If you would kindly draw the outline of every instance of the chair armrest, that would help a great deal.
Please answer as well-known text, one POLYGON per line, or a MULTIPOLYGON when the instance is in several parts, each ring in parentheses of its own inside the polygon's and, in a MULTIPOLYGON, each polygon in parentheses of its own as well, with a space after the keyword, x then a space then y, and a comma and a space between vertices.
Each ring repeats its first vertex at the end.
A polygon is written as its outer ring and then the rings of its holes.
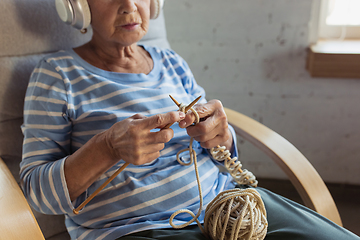
POLYGON ((39 226, 19 186, 12 175, 8 168, 0 157, 0 226, 1 239, 24 239, 35 240, 44 239, 43 235, 39 226))
POLYGON ((229 124, 231 124, 237 134, 253 144, 261 150, 268 156, 285 172, 296 189, 307 207, 314 210, 323 216, 342 226, 342 222, 338 210, 332 197, 327 187, 317 172, 311 164, 300 151, 284 138, 264 125, 246 116, 231 109, 225 108, 229 124))

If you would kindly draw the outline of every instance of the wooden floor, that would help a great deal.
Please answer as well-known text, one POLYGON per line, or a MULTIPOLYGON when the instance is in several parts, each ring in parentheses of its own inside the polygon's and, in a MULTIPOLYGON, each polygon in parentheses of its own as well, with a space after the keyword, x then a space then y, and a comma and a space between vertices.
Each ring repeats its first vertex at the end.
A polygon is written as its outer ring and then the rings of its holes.
MULTIPOLYGON (((351 185, 333 184, 327 184, 328 188, 332 195, 340 213, 344 227, 359 236, 360 236, 360 186, 351 185)), ((302 204, 301 198, 297 193, 295 189, 290 182, 285 180, 263 179, 258 179, 259 183, 259 186, 266 188, 285 197, 302 204)))

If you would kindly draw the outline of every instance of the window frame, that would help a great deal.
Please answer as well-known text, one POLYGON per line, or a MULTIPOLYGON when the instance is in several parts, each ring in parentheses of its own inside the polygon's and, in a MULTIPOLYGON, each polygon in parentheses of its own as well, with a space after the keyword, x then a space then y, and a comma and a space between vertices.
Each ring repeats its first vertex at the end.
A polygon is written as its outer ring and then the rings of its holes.
MULTIPOLYGON (((309 26, 309 41, 310 45, 308 51, 306 67, 312 77, 349 78, 360 78, 360 37, 353 37, 349 34, 345 37, 341 36, 342 26, 332 26, 335 30, 335 34, 326 36, 322 35, 320 28, 325 22, 325 17, 328 7, 329 0, 314 0, 312 5, 311 20, 309 26), (337 29, 337 36, 336 33, 336 27, 337 29)), ((360 32, 360 26, 356 26, 355 28, 360 32)), ((348 26, 346 30, 347 32, 350 28, 348 26)))

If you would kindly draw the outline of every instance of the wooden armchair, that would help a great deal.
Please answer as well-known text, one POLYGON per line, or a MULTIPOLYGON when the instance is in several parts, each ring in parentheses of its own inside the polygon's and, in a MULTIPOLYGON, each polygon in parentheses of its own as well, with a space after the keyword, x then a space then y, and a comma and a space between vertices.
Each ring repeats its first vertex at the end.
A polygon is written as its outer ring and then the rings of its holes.
POLYGON ((1 214, 0 219, 0 225, 1 239, 15 240, 20 239, 38 240, 45 239, 37 222, 21 190, 12 174, 1 158, 0 159, 0 210, 1 214))
MULTIPOLYGON (((306 206, 316 211, 339 225, 342 225, 338 211, 332 197, 322 179, 306 158, 290 143, 278 134, 260 123, 242 114, 230 109, 225 109, 229 122, 234 128, 237 134, 255 145, 278 164, 288 176, 302 198, 306 206)), ((1 234, 4 239, 44 239, 42 233, 32 212, 17 183, 9 170, 0 157, 0 208, 1 212, 0 223, 0 230, 1 234)))
POLYGON ((300 151, 284 138, 278 134, 262 124, 242 114, 230 109, 225 109, 229 122, 234 128, 237 134, 253 144, 257 147, 273 160, 287 175, 301 197, 305 206, 314 210, 325 217, 342 226, 342 222, 338 211, 334 201, 327 187, 317 172, 311 164, 300 151))
MULTIPOLYGON (((0 7, 0 107, 0 239, 69 239, 65 229, 63 216, 46 216, 32 211, 18 186, 19 176, 19 165, 21 158, 22 134, 20 128, 23 121, 23 104, 27 83, 35 64, 41 59, 44 54, 80 45, 88 41, 91 36, 91 30, 86 34, 82 34, 61 22, 55 12, 53 1, 45 0, 0 0, 0 7), (57 237, 65 233, 62 238, 57 237)), ((313 209, 341 226, 341 221, 335 204, 329 192, 320 177, 304 156, 292 145, 280 136, 261 124, 237 112, 227 109, 229 121, 241 137, 253 143, 273 159, 287 174, 302 197, 305 205, 313 209)), ((156 45, 162 47, 169 47, 166 37, 164 18, 162 16, 150 25, 150 29, 144 43, 150 45, 156 45)))

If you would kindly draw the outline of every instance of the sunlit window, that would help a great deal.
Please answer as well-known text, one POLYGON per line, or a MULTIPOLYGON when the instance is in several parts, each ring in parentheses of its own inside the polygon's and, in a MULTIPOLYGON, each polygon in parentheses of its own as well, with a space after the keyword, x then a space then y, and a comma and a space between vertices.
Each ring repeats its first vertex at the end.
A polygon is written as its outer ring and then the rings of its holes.
POLYGON ((326 24, 329 25, 343 25, 347 26, 356 25, 360 25, 360 0, 332 0, 330 1, 329 1, 327 17, 326 18, 326 24))
POLYGON ((360 39, 360 0, 322 0, 321 3, 319 17, 319 30, 318 35, 319 39, 348 40, 360 39))
POLYGON ((313 0, 312 4, 311 20, 309 26, 309 42, 310 44, 307 59, 307 63, 306 67, 310 74, 314 77, 347 78, 360 78, 360 4, 360 0, 313 0))

